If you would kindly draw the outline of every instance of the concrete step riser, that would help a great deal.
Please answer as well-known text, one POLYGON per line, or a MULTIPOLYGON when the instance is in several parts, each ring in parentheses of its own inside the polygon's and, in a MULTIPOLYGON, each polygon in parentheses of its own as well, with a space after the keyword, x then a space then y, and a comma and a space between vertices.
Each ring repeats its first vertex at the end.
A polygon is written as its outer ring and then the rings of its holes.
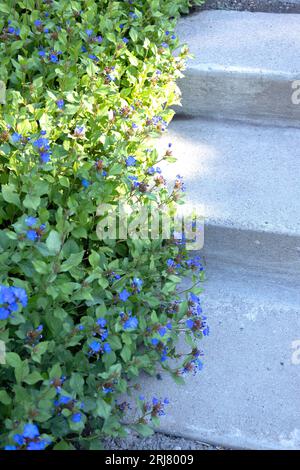
POLYGON ((300 127, 300 89, 299 82, 294 85, 298 88, 292 89, 292 83, 300 79, 300 62, 298 50, 299 36, 299 15, 295 14, 288 15, 229 11, 203 11, 184 18, 178 23, 178 35, 183 43, 187 44, 194 58, 188 62, 186 77, 180 84, 183 95, 183 108, 177 112, 190 116, 205 116, 216 118, 259 120, 269 124, 284 121, 285 125, 300 127))
POLYGON ((263 271, 281 282, 292 280, 294 286, 300 287, 300 237, 283 234, 278 234, 267 232, 259 232, 251 230, 234 229, 222 226, 205 224, 204 248, 198 253, 204 257, 204 261, 207 265, 226 264, 234 266, 238 265, 242 268, 249 271, 263 271))
POLYGON ((239 69, 225 67, 204 65, 194 69, 190 66, 185 73, 185 79, 179 83, 182 94, 182 107, 175 108, 178 115, 193 117, 204 117, 253 121, 260 120, 270 124, 285 125, 295 127, 300 127, 300 101, 299 84, 297 85, 300 75, 284 74, 273 73, 269 71, 239 69))

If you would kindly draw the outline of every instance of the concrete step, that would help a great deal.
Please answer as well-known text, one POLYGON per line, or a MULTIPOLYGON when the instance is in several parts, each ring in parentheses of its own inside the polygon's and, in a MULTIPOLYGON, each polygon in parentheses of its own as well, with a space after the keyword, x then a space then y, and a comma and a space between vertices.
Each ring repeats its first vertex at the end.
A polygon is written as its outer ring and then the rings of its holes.
MULTIPOLYGON (((173 155, 178 158, 176 163, 166 165, 163 170, 167 180, 171 180, 179 173, 185 178, 187 209, 195 208, 199 216, 204 216, 207 224, 213 226, 235 228, 240 234, 243 230, 254 232, 253 239, 257 240, 255 232, 265 232, 265 245, 278 243, 277 238, 272 242, 274 234, 294 236, 296 240, 300 235, 300 129, 251 125, 247 123, 194 119, 175 119, 170 126, 168 135, 159 141, 159 148, 164 149, 169 141, 173 143, 173 155)), ((299 249, 299 245, 295 245, 295 249, 299 249)), ((296 256, 295 250, 292 257, 296 256)))
MULTIPOLYGON (((284 280, 262 269, 249 269, 231 262, 226 263, 212 256, 207 256, 206 280, 203 285, 204 289, 202 304, 211 328, 211 335, 198 344, 205 354, 203 370, 194 376, 187 376, 185 386, 176 385, 167 374, 162 373, 162 380, 146 377, 142 381, 142 391, 148 396, 169 397, 170 403, 166 416, 162 418, 159 430, 166 433, 199 440, 231 448, 264 449, 300 449, 300 409, 299 404, 300 366, 292 363, 293 342, 300 339, 300 277, 292 275, 284 280)), ((183 341, 178 347, 182 352, 187 351, 183 341)))
POLYGON ((203 11, 188 16, 179 21, 178 34, 182 41, 187 43, 195 58, 189 61, 184 80, 179 83, 183 95, 182 108, 178 108, 176 112, 189 116, 201 116, 233 119, 258 120, 299 127, 300 123, 300 107, 298 103, 300 96, 298 83, 296 90, 292 88, 294 82, 300 79, 299 28, 299 16, 295 14, 258 13, 229 11, 203 11))

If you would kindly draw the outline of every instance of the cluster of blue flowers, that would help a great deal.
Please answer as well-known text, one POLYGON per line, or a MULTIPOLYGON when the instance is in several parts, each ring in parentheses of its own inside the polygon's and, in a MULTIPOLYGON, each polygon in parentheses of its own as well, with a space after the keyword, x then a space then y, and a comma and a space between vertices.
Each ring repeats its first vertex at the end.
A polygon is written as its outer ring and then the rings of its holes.
POLYGON ((186 260, 186 265, 191 269, 194 271, 203 271, 204 269, 203 267, 201 258, 198 256, 194 256, 196 257, 186 260))
MULTIPOLYGON (((165 410, 165 406, 169 404, 169 402, 168 398, 160 399, 154 396, 151 401, 152 402, 145 402, 144 407, 144 411, 146 412, 150 412, 151 417, 162 416, 166 415, 165 410)), ((145 397, 142 395, 140 395, 139 398, 140 401, 144 401, 145 397)))
POLYGON ((13 313, 18 311, 20 303, 23 307, 27 307, 28 299, 26 291, 22 288, 12 286, 8 286, 0 285, 0 320, 5 320, 10 317, 13 313))
POLYGON ((40 137, 36 140, 33 142, 33 146, 37 149, 40 155, 41 160, 43 163, 47 163, 51 160, 50 159, 52 153, 50 149, 50 144, 48 139, 44 137, 43 137, 46 133, 45 131, 41 131, 41 133, 42 137, 40 137))
POLYGON ((136 164, 136 159, 132 156, 128 156, 128 158, 126 160, 126 166, 135 166, 136 164))
POLYGON ((185 365, 179 372, 182 375, 184 375, 188 373, 192 373, 194 375, 203 369, 203 364, 201 360, 198 357, 194 359, 186 364, 185 365))
POLYGON ((59 62, 59 58, 62 54, 62 51, 53 51, 55 50, 45 51, 44 49, 40 49, 38 53, 39 56, 43 59, 47 59, 50 63, 54 63, 55 64, 59 62))
POLYGON ((57 413, 59 415, 61 415, 63 409, 67 409, 71 411, 72 412, 71 419, 72 422, 77 423, 81 422, 83 415, 80 409, 84 408, 84 404, 83 403, 79 403, 75 400, 69 396, 64 395, 60 395, 59 398, 54 401, 54 405, 57 413))
POLYGON ((98 318, 96 322, 97 325, 94 332, 93 331, 93 336, 95 336, 98 334, 100 337, 101 341, 105 341, 108 337, 109 334, 107 328, 106 329, 107 323, 106 319, 102 318, 98 318))
POLYGON ((35 241, 40 240, 43 234, 46 227, 45 223, 40 225, 38 224, 38 220, 36 217, 30 216, 25 219, 25 223, 29 229, 26 233, 26 237, 31 241, 35 241))
POLYGON ((107 353, 111 352, 111 347, 109 343, 100 343, 99 341, 95 340, 90 343, 89 344, 89 356, 90 356, 107 353))
POLYGON ((14 434, 13 439, 16 445, 7 445, 4 450, 26 450, 37 451, 44 450, 52 442, 48 438, 46 439, 41 438, 40 433, 38 428, 35 424, 29 423, 24 425, 23 432, 22 434, 14 434))
POLYGON ((136 316, 132 316, 132 312, 128 312, 126 315, 124 312, 121 312, 120 315, 123 325, 124 330, 132 330, 137 328, 139 324, 138 318, 136 316))
POLYGON ((189 318, 186 322, 186 326, 190 329, 195 333, 200 331, 205 336, 209 336, 209 327, 207 323, 207 317, 203 315, 203 311, 201 305, 200 298, 196 295, 190 292, 188 304, 189 309, 187 314, 194 318, 189 318))

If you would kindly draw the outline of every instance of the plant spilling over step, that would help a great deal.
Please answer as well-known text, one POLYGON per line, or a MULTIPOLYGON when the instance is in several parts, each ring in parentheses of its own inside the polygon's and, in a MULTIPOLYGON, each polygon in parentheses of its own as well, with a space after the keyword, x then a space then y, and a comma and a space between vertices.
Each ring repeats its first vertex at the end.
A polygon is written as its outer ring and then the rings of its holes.
POLYGON ((173 54, 179 43, 173 30, 179 13, 188 9, 188 0, 95 1, 7 0, 0 4, 0 79, 6 86, 5 104, 0 105, 0 342, 5 345, 0 367, 0 448, 34 450, 49 449, 100 448, 102 436, 125 436, 124 417, 136 401, 139 413, 128 426, 145 436, 149 434, 168 404, 166 397, 143 398, 136 383, 141 371, 154 374, 165 368, 181 384, 184 374, 202 369, 201 354, 195 340, 209 333, 200 305, 198 282, 202 280, 203 270, 199 258, 188 255, 184 242, 176 237, 174 231, 169 239, 147 236, 99 236, 99 227, 105 218, 99 207, 117 207, 121 199, 130 208, 149 207, 174 213, 182 197, 183 184, 180 176, 169 189, 158 165, 161 160, 173 161, 171 145, 159 154, 149 142, 165 131, 173 113, 169 107, 180 100, 176 82, 184 67, 187 50, 173 54), (179 332, 185 333, 190 352, 179 354, 175 347, 179 332), (180 292, 178 284, 186 274, 195 280, 193 289, 180 292))

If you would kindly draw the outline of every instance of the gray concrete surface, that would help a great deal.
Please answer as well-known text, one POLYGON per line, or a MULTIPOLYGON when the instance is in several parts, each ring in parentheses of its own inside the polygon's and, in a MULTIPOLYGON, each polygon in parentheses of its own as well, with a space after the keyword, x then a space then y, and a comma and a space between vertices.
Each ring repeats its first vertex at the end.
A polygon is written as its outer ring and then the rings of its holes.
POLYGON ((223 450, 222 448, 214 446, 194 440, 181 438, 181 437, 172 436, 162 433, 157 432, 152 436, 145 438, 140 437, 133 433, 129 434, 128 438, 124 439, 123 438, 113 439, 105 439, 104 442, 105 449, 110 450, 182 450, 223 450))
POLYGON ((192 116, 207 116, 233 119, 261 119, 272 122, 287 121, 289 125, 300 126, 300 105, 292 103, 292 83, 300 78, 300 56, 298 52, 299 34, 299 16, 295 14, 288 15, 227 11, 202 11, 184 18, 179 23, 178 34, 182 41, 188 44, 195 58, 188 63, 185 79, 178 83, 182 91, 182 108, 177 108, 177 112, 192 116))
POLYGON ((206 0, 202 6, 193 7, 195 11, 212 9, 213 10, 232 10, 241 11, 262 12, 285 13, 300 13, 300 0, 206 0))
MULTIPOLYGON (((238 122, 222 122, 197 119, 176 119, 171 125, 167 136, 158 144, 161 150, 165 148, 167 142, 173 142, 173 153, 178 162, 165 166, 164 174, 170 182, 179 172, 184 178, 186 189, 186 202, 189 209, 194 207, 199 215, 203 216, 210 225, 225 226, 233 228, 261 232, 294 235, 300 236, 300 133, 298 129, 250 125, 238 122)), ((292 259, 299 253, 299 244, 296 244, 288 256, 292 259)))
POLYGON ((299 275, 282 280, 267 271, 260 269, 250 271, 243 266, 231 262, 227 263, 207 254, 207 279, 204 284, 203 307, 208 317, 211 328, 211 335, 199 344, 204 351, 204 368, 198 375, 188 377, 181 391, 168 375, 163 375, 163 381, 144 377, 142 384, 143 393, 169 398, 170 402, 167 415, 161 421, 160 430, 169 434, 196 439, 230 448, 265 449, 300 449, 300 410, 299 405, 300 365, 292 365, 292 342, 300 338, 300 302, 299 275))

